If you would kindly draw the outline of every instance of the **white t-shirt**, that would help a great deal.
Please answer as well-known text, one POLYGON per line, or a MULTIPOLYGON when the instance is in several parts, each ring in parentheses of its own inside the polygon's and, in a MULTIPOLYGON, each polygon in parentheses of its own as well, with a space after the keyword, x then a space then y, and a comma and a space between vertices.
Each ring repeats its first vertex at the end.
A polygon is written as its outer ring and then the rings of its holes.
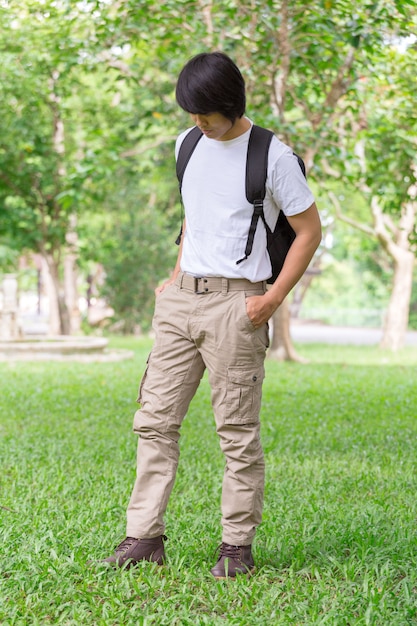
MULTIPOLYGON (((267 280, 271 275, 271 265, 266 246, 266 232, 262 220, 258 221, 252 251, 246 260, 237 265, 238 259, 243 259, 254 206, 247 201, 245 193, 245 178, 247 150, 250 130, 236 138, 228 141, 221 141, 202 136, 186 167, 182 185, 182 193, 186 222, 186 228, 181 259, 181 270, 195 276, 220 276, 228 278, 245 278, 253 282, 267 280)), ((273 231, 280 209, 288 216, 303 212, 315 201, 292 150, 274 136, 271 142, 268 159, 268 169, 264 207, 265 218, 273 231)), ((176 144, 176 157, 183 140, 190 128, 178 137, 176 144)))

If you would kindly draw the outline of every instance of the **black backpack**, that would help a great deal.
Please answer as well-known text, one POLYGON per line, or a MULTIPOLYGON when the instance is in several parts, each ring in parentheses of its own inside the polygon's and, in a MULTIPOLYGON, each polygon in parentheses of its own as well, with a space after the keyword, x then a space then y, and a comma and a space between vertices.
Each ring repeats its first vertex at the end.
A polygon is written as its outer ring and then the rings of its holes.
MULTIPOLYGON (((267 247, 272 267, 272 275, 267 282, 273 283, 282 269, 287 253, 295 238, 295 233, 284 214, 281 210, 274 230, 271 230, 265 219, 263 208, 263 203, 265 196, 265 186, 267 174, 268 152, 273 132, 253 124, 248 145, 246 167, 246 198, 254 207, 245 250, 245 256, 237 261, 237 265, 247 259, 252 252, 254 237, 259 218, 263 221, 267 235, 267 247)), ((185 137, 180 147, 176 165, 176 170, 179 183, 180 193, 184 173, 190 158, 198 142, 202 138, 202 133, 198 127, 194 127, 185 137)), ((301 158, 296 154, 302 172, 305 177, 305 167, 301 158)), ((175 243, 179 244, 181 238, 182 230, 175 243)))

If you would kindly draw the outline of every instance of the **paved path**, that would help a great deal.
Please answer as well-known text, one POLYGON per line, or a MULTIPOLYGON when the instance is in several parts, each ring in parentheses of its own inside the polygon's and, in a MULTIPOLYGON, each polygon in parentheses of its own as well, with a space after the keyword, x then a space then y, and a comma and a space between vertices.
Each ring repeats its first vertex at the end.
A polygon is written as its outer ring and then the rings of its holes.
MULTIPOLYGON (((328 326, 315 321, 311 323, 295 320, 291 322, 291 335, 294 341, 305 343, 322 343, 352 345, 378 345, 382 335, 381 329, 365 328, 328 326)), ((42 335, 46 334, 48 329, 46 319, 35 316, 26 316, 24 323, 24 329, 26 333, 34 335, 42 335)), ((417 346, 417 331, 409 331, 406 337, 406 346, 417 346)))
MULTIPOLYGON (((329 326, 318 323, 311 323, 295 321, 290 326, 292 339, 297 342, 304 343, 322 343, 352 345, 378 345, 383 333, 380 329, 366 328, 342 327, 329 326)), ((406 336, 406 346, 417 346, 417 331, 409 331, 406 336)))

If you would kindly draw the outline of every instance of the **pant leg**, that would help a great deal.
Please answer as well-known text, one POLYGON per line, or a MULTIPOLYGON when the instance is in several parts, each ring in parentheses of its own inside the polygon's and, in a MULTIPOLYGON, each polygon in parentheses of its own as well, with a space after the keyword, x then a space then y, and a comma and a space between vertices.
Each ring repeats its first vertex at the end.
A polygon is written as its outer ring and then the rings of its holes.
POLYGON ((264 459, 260 439, 260 413, 265 356, 269 341, 267 324, 256 331, 247 316, 245 297, 253 293, 231 292, 226 295, 220 294, 211 304, 207 299, 206 319, 203 323, 206 328, 204 341, 201 346, 201 351, 207 367, 212 391, 212 402, 220 444, 226 460, 222 490, 222 511, 223 541, 233 545, 251 545, 257 526, 261 523, 264 491, 264 459))
POLYGON ((155 334, 155 341, 140 388, 138 401, 141 405, 134 418, 134 431, 139 434, 137 457, 137 474, 127 511, 127 526, 126 535, 138 538, 151 538, 164 533, 164 515, 175 479, 179 456, 179 432, 182 421, 188 409, 189 404, 197 389, 205 368, 203 361, 189 333, 190 317, 193 313, 185 291, 181 292, 176 285, 172 285, 161 293, 157 298, 153 323, 155 334))

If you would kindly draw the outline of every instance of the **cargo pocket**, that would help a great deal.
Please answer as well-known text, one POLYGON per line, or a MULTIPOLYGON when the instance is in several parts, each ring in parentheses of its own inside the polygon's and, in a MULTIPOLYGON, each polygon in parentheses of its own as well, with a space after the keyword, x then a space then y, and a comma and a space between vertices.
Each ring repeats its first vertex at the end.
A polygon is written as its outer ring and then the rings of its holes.
POLYGON ((138 393, 136 401, 138 404, 142 404, 142 394, 144 386, 146 380, 149 366, 150 356, 149 354, 147 361, 144 373, 140 382, 138 393))
POLYGON ((262 392, 262 385, 264 377, 264 366, 258 366, 251 369, 239 367, 228 367, 227 377, 226 408, 225 423, 232 424, 245 424, 258 423, 261 404, 262 392))

